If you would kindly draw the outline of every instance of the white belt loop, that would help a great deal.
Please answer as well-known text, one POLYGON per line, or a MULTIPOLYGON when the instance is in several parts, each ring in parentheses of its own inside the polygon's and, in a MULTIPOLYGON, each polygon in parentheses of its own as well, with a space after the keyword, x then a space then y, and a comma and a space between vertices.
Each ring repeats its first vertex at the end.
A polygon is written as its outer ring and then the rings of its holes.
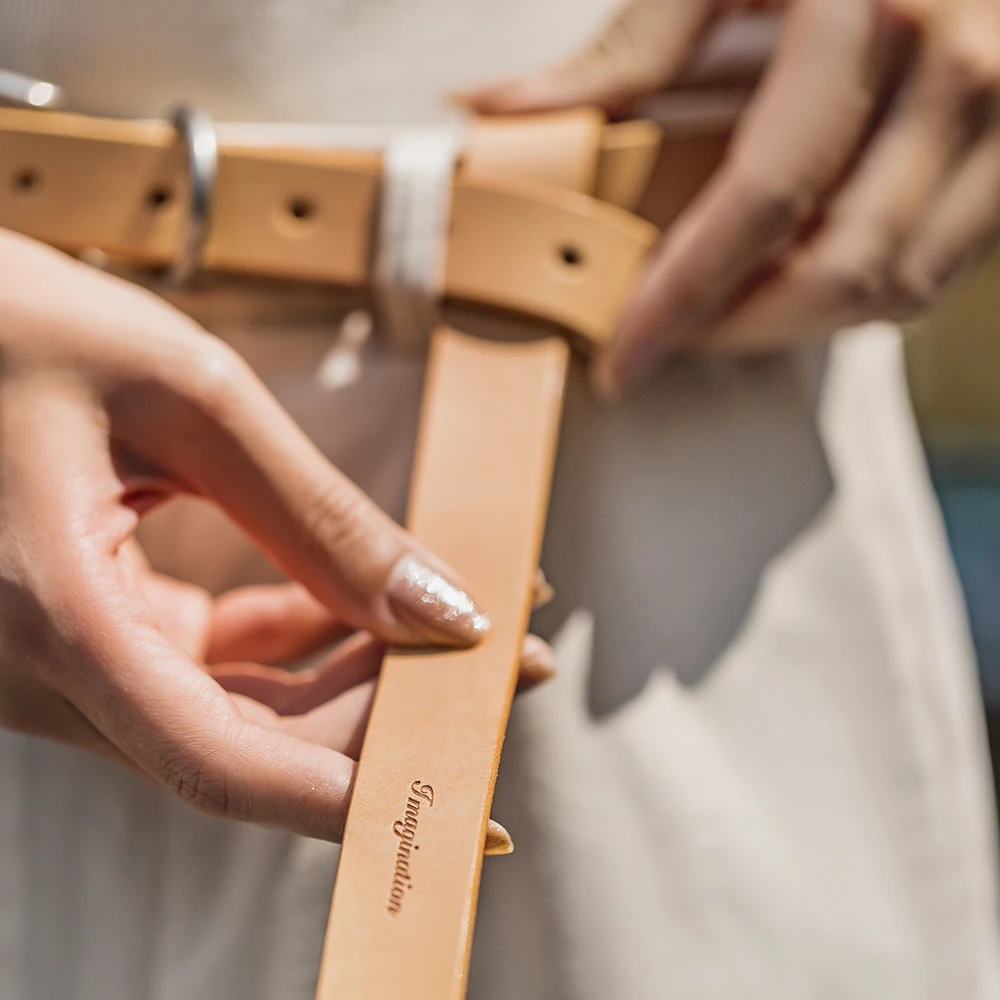
POLYGON ((380 319, 396 347, 409 351, 422 351, 440 318, 439 302, 443 289, 451 200, 451 183, 460 146, 460 134, 456 128, 444 127, 402 131, 388 142, 384 151, 383 180, 373 271, 375 294, 380 319))

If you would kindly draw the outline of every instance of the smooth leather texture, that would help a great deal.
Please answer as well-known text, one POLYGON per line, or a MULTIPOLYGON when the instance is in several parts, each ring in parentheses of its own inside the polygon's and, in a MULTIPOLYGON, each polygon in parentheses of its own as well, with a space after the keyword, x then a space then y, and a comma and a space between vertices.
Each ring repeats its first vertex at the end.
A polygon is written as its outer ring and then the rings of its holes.
MULTIPOLYGON (((603 114, 594 107, 540 115, 517 115, 494 119, 478 119, 469 130, 463 160, 465 168, 473 175, 477 172, 510 175, 534 179, 556 188, 588 194, 596 188, 605 120, 603 114)), ((613 140, 614 133, 609 133, 609 139, 613 140)))
MULTIPOLYGON (((348 817, 316 1000, 364 1000, 403 993, 432 1000, 464 998, 490 807, 515 683, 518 653, 527 627, 550 490, 569 355, 565 341, 550 337, 523 343, 494 342, 440 329, 432 337, 411 492, 409 528, 458 569, 490 611, 494 623, 485 642, 470 651, 390 655, 383 666, 348 817)), ((595 113, 571 113, 543 132, 535 123, 502 125, 490 141, 474 140, 466 154, 466 169, 512 173, 520 169, 585 195, 597 184, 603 120, 595 113)), ((496 219, 488 233, 505 231, 496 219)), ((633 159, 642 160, 641 143, 633 159)), ((528 280, 511 274, 509 282, 528 280)))
MULTIPOLYGON (((618 207, 551 183, 556 179, 579 187, 597 174, 598 145, 579 156, 587 138, 600 135, 598 119, 576 116, 554 130, 561 139, 559 162, 584 165, 552 171, 543 165, 553 157, 529 155, 525 178, 481 169, 486 162, 508 171, 513 157, 497 153, 514 149, 515 124, 493 126, 506 133, 497 141, 480 138, 470 146, 471 169, 460 169, 455 179, 444 283, 447 296, 543 319, 579 334, 584 341, 606 342, 656 233, 655 227, 618 207)), ((2 109, 0 123, 0 225, 74 252, 96 248, 112 256, 150 265, 167 265, 180 251, 187 198, 186 155, 167 123, 110 120, 58 113, 2 109)), ((223 147, 220 151, 217 188, 202 261, 206 269, 361 286, 369 282, 372 234, 382 168, 378 155, 358 152, 223 147)), ((539 134, 537 126, 527 126, 527 149, 539 134)))
POLYGON ((490 804, 516 676, 518 653, 527 625, 549 491, 568 355, 564 340, 552 337, 526 344, 496 343, 440 329, 432 340, 408 527, 457 569, 490 611, 493 626, 487 638, 473 650, 390 655, 384 664, 360 763, 343 845, 317 996, 321 1000, 371 1000, 398 995, 441 1000, 463 998, 490 804))

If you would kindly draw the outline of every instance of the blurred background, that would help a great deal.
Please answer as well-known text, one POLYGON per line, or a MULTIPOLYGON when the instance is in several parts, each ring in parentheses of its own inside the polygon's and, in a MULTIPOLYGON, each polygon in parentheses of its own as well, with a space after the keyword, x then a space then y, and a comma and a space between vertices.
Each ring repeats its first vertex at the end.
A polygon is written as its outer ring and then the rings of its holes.
POLYGON ((1000 252, 959 283, 931 316, 913 325, 908 345, 909 378, 915 409, 967 602, 986 705, 995 783, 1000 793, 1000 629, 1000 334, 1000 252))

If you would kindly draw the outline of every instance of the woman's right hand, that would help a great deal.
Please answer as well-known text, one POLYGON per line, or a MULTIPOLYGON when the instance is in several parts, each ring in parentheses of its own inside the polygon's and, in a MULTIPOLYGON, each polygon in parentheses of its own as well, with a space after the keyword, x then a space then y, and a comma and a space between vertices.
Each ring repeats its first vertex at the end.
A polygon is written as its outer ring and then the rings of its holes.
POLYGON ((118 759, 210 813, 246 819, 330 840, 340 835, 353 780, 354 763, 384 642, 472 645, 488 627, 488 620, 445 568, 324 459, 234 351, 154 296, 22 237, 0 234, 0 725, 77 745, 118 759), (150 572, 132 536, 142 511, 177 492, 203 497, 222 507, 297 584, 240 590, 213 602, 205 593, 150 572), (326 644, 340 630, 362 630, 315 671, 295 675, 266 665, 326 644))

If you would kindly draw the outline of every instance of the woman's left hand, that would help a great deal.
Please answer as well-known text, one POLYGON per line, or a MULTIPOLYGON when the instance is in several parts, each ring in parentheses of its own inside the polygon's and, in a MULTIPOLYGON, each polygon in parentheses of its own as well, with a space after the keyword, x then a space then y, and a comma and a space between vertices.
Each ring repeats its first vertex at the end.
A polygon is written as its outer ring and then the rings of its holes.
MULTIPOLYGON (((777 49, 739 125, 724 164, 666 236, 621 323, 613 348, 598 364, 598 384, 611 395, 634 389, 671 355, 692 349, 769 350, 828 335, 839 328, 875 318, 905 318, 925 307, 956 272, 991 246, 1000 215, 1000 0, 789 0, 777 49)), ((696 54, 710 24, 736 8, 762 5, 731 0, 631 0, 597 44, 567 62, 536 77, 485 88, 466 97, 481 112, 529 111, 596 103, 617 110, 675 80, 696 54)))

